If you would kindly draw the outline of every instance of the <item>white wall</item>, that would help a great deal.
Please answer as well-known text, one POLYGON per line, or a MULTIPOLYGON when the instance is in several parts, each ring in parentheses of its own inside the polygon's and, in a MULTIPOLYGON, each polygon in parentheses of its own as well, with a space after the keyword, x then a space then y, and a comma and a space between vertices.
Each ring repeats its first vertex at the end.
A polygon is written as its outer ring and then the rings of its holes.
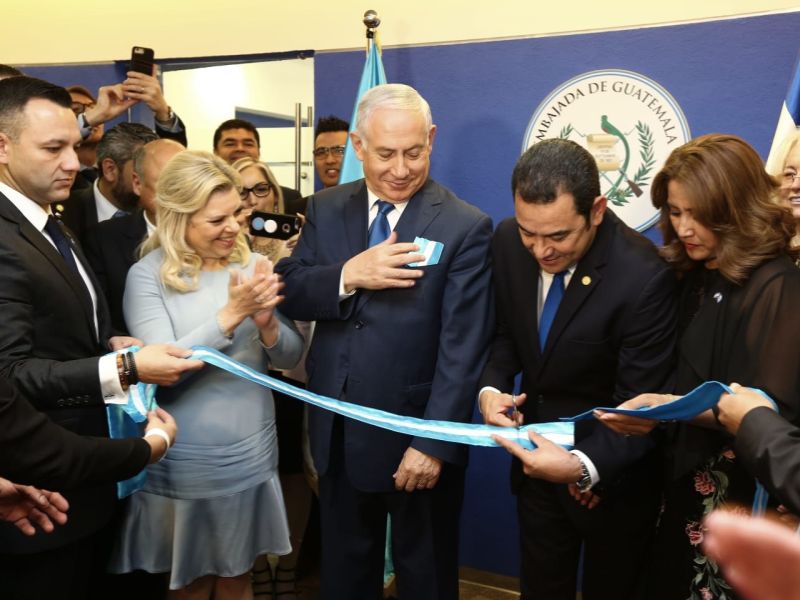
MULTIPOLYGON (((211 151, 214 131, 219 123, 235 117, 235 106, 294 117, 296 101, 303 105, 303 116, 307 114, 306 107, 314 104, 314 59, 296 60, 231 65, 169 72, 164 73, 164 89, 171 105, 185 123, 189 138, 188 145, 191 149, 211 151)), ((295 188, 294 166, 273 164, 294 162, 294 128, 288 127, 277 129, 260 129, 261 145, 261 158, 269 164, 281 184, 295 188)), ((313 165, 303 166, 306 178, 301 180, 301 193, 307 195, 313 192, 313 165)), ((301 145, 303 156, 308 157, 313 144, 313 128, 304 128, 301 145)))
POLYGON ((205 0, 137 0, 133 2, 106 0, 87 0, 79 4, 53 0, 4 0, 3 5, 3 35, 0 44, 0 62, 17 65, 74 62, 92 62, 127 58, 132 44, 153 47, 160 58, 227 55, 306 49, 322 50, 360 47, 364 42, 363 12, 371 8, 377 10, 384 23, 379 27, 384 45, 417 44, 630 27, 800 8, 796 0, 675 0, 664 2, 573 0, 565 4, 528 0, 494 0, 490 3, 459 0, 340 0, 336 2, 269 0, 230 0, 224 3, 205 0))

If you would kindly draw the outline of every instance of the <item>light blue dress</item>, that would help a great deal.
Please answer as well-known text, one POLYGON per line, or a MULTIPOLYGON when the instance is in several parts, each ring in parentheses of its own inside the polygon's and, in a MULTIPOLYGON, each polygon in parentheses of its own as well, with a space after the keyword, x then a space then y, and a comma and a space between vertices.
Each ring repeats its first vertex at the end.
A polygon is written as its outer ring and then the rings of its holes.
MULTIPOLYGON (((177 440, 164 459, 148 467, 146 487, 131 497, 110 562, 110 572, 123 573, 139 569, 151 572, 171 572, 170 589, 182 588, 202 575, 237 576, 249 570, 258 554, 288 554, 291 549, 282 493, 277 472, 278 453, 273 399, 270 391, 209 365, 187 377, 174 387, 159 387, 156 400, 175 417, 179 429, 177 440)), ((227 303, 229 270, 201 271, 197 290, 183 294, 163 285, 159 273, 163 255, 161 249, 152 252, 132 267, 128 275, 124 299, 124 312, 131 334, 147 343, 170 343, 187 348, 197 344, 208 345, 257 370, 266 372, 268 364, 277 369, 294 367, 301 355, 304 341, 291 321, 280 316, 280 336, 275 348, 264 349, 252 319, 245 319, 229 341, 220 330, 215 315, 227 303)), ((246 266, 231 264, 252 276, 255 259, 246 266)))

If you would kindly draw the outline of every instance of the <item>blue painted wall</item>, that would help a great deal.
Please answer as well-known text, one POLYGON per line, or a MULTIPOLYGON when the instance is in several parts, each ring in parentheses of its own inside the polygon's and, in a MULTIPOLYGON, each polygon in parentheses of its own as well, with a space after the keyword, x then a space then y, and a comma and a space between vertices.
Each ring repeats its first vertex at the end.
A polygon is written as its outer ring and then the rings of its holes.
MULTIPOLYGON (((674 96, 686 114, 693 136, 713 132, 735 133, 747 139, 766 158, 781 104, 797 57, 800 14, 792 13, 698 24, 521 40, 418 47, 384 50, 383 59, 388 81, 411 84, 429 100, 438 129, 432 161, 432 177, 489 214, 496 222, 513 214, 510 173, 521 151, 524 132, 535 107, 558 85, 579 73, 608 67, 636 71, 658 81, 674 96)), ((472 450, 462 522, 461 564, 510 575, 519 573, 515 505, 508 489, 508 456, 498 449, 472 450)), ((315 110, 317 115, 335 114, 349 119, 365 56, 363 52, 317 53, 315 63, 315 110)))

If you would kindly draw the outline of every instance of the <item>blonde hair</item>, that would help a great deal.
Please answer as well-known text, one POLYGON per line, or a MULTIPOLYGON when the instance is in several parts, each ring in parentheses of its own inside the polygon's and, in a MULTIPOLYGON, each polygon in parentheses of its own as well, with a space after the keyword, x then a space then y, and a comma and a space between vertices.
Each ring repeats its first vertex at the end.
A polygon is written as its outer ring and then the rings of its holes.
MULTIPOLYGON (((271 188, 277 202, 277 210, 274 212, 285 213, 285 204, 282 190, 275 177, 267 165, 250 157, 242 157, 230 165, 234 170, 241 174, 246 168, 254 167, 260 170, 265 177, 271 188)), ((263 211, 266 212, 273 212, 271 211, 263 211)))
POLYGON ((770 173, 773 177, 777 178, 779 182, 782 181, 786 161, 789 155, 800 140, 800 128, 795 128, 793 131, 784 137, 778 150, 775 171, 770 173))
MULTIPOLYGON (((180 292, 185 292, 197 289, 199 272, 202 264, 201 258, 187 243, 185 237, 190 218, 207 204, 212 194, 234 190, 241 190, 241 182, 238 173, 219 157, 203 151, 184 151, 176 155, 166 164, 159 177, 156 189, 157 226, 155 231, 144 243, 141 250, 142 256, 158 248, 162 248, 164 255, 160 273, 162 283, 180 292)), ((245 265, 249 262, 250 252, 244 234, 240 229, 229 261, 245 265)))

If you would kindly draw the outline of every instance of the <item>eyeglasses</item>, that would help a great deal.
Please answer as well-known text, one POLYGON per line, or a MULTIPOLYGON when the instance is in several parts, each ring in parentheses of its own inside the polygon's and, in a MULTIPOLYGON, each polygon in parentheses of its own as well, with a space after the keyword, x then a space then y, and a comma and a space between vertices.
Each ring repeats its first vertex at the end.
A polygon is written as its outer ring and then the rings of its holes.
POLYGON ((268 183, 261 182, 250 188, 246 187, 241 187, 240 195, 243 200, 246 200, 251 192, 258 197, 265 197, 269 195, 272 190, 272 186, 268 183))
POLYGON ((85 112, 88 109, 93 108, 97 105, 93 102, 89 103, 73 102, 71 104, 71 109, 76 116, 77 116, 85 112))
POLYGON ((320 158, 330 154, 334 156, 342 156, 345 151, 345 145, 338 145, 334 146, 314 148, 313 155, 318 158, 320 158))
POLYGON ((786 186, 792 186, 796 179, 800 179, 800 174, 787 172, 782 175, 783 184, 786 186))

